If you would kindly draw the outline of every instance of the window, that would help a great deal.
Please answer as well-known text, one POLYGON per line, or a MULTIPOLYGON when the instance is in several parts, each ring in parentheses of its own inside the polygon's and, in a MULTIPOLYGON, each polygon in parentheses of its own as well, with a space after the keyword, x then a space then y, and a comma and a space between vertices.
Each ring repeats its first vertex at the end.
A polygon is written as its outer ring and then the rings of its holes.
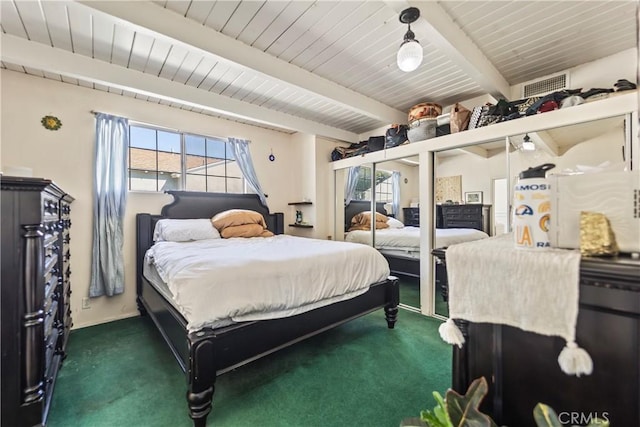
MULTIPOLYGON (((392 172, 381 170, 376 170, 375 189, 376 202, 391 203, 393 199, 392 172)), ((361 166, 360 169, 357 182, 354 200, 371 200, 371 181, 372 168, 361 166)))
POLYGON ((235 160, 229 143, 223 139, 172 131, 139 125, 129 125, 129 191, 154 191, 177 190, 212 192, 244 193, 246 188, 243 176, 235 160))

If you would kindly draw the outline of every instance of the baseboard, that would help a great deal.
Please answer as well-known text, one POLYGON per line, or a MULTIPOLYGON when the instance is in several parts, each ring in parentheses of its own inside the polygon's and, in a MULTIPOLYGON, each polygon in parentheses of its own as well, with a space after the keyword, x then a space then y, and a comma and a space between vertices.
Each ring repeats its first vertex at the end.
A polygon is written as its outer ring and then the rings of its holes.
POLYGON ((103 318, 98 321, 80 324, 76 324, 71 328, 72 330, 85 328, 115 321, 122 320, 129 318, 138 317, 140 314, 136 311, 137 312, 126 313, 122 313, 117 316, 107 318, 103 318))

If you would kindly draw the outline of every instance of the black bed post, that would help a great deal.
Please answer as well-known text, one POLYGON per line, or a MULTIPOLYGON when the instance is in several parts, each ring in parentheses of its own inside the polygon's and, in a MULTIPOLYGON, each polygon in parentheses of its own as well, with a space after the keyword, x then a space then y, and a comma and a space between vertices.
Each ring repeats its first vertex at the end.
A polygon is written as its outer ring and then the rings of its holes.
POLYGON ((196 332, 189 335, 189 362, 187 375, 188 381, 187 401, 189 408, 189 414, 193 421, 195 427, 206 427, 206 423, 207 417, 211 410, 214 391, 215 389, 216 369, 212 361, 214 361, 214 345, 209 338, 202 338, 203 332, 196 332))
POLYGON ((393 329, 395 325, 397 318, 399 299, 399 281, 397 277, 390 277, 391 284, 387 288, 388 294, 386 298, 388 302, 384 308, 386 321, 389 329, 393 329))
POLYGON ((146 251, 152 246, 152 235, 153 235, 151 215, 144 213, 140 213, 136 215, 136 230, 137 236, 136 259, 136 293, 137 297, 136 300, 139 312, 142 316, 146 315, 146 310, 140 299, 142 292, 142 286, 143 264, 146 251))

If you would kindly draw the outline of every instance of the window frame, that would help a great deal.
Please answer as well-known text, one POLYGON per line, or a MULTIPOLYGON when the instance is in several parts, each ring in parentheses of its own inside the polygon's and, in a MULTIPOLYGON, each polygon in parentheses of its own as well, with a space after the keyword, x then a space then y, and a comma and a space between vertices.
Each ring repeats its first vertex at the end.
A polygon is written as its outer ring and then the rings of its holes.
MULTIPOLYGON (((187 144, 186 140, 188 136, 204 139, 205 151, 205 158, 207 158, 207 141, 212 140, 223 142, 225 146, 224 155, 224 176, 220 175, 209 175, 206 161, 204 166, 205 170, 205 174, 188 174, 202 176, 205 178, 205 188, 204 192, 213 192, 208 190, 209 182, 208 178, 224 178, 224 193, 228 193, 229 185, 228 180, 237 178, 228 176, 228 165, 230 161, 237 162, 235 158, 232 160, 227 157, 230 152, 228 139, 224 137, 211 136, 140 122, 130 120, 128 129, 129 135, 128 148, 127 183, 128 192, 162 193, 167 190, 162 190, 159 185, 160 181, 159 173, 160 175, 158 154, 161 150, 158 149, 158 132, 164 132, 178 134, 180 141, 180 178, 177 190, 191 192, 199 192, 202 190, 193 190, 187 189, 187 157, 186 148, 187 144), (155 169, 153 170, 156 174, 155 179, 155 190, 137 189, 132 189, 132 180, 131 149, 136 147, 131 147, 131 128, 134 127, 148 129, 155 132, 155 169)), ((248 185, 244 175, 240 174, 242 194, 249 194, 248 185)), ((137 171, 142 169, 132 169, 137 171)))
MULTIPOLYGON (((393 202, 393 183, 388 181, 392 179, 393 175, 393 171, 390 171, 381 169, 377 169, 376 172, 383 172, 389 174, 389 177, 383 181, 379 183, 374 182, 372 186, 376 196, 376 202, 391 203, 393 202), (385 192, 378 191, 377 187, 384 184, 386 188, 391 191, 383 191, 385 192), (378 194, 386 194, 390 195, 389 200, 383 200, 378 194)), ((361 166, 361 171, 366 170, 366 174, 362 174, 358 177, 358 181, 369 182, 370 187, 362 193, 371 192, 371 188, 372 176, 373 168, 366 166, 361 166)), ((369 196, 369 199, 365 198, 361 199, 356 198, 355 200, 370 200, 372 196, 369 196)))

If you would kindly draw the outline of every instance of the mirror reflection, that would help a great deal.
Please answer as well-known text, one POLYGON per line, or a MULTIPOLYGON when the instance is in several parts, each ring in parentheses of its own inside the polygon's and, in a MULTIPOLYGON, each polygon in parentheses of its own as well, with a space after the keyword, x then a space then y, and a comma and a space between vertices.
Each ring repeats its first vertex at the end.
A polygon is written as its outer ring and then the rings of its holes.
POLYGON ((550 174, 560 175, 568 173, 623 170, 629 161, 625 156, 626 139, 624 117, 620 116, 580 124, 517 135, 509 138, 509 176, 512 181, 509 200, 513 200, 513 217, 510 218, 516 244, 522 247, 549 245, 549 237, 547 233, 539 234, 541 228, 546 232, 552 232, 551 216, 546 212, 551 209, 549 202, 550 192, 527 191, 520 187, 518 191, 514 191, 516 185, 528 183, 551 184, 550 174))
MULTIPOLYGON (((434 195, 436 218, 434 248, 445 248, 453 244, 486 238, 493 235, 506 233, 508 229, 508 196, 506 174, 507 161, 505 140, 498 140, 467 147, 437 152, 435 156, 434 181, 434 195)), ((443 316, 448 316, 448 290, 445 266, 437 261, 435 270, 434 303, 434 313, 443 316)))
POLYGON ((402 159, 361 166, 358 172, 358 177, 353 189, 351 200, 345 206, 345 240, 372 245, 375 241, 375 246, 388 260, 392 274, 399 277, 401 286, 400 303, 406 306, 420 309, 419 283, 420 261, 419 253, 420 239, 418 204, 418 163, 417 159, 402 159), (371 200, 375 200, 376 221, 371 222, 371 200))

